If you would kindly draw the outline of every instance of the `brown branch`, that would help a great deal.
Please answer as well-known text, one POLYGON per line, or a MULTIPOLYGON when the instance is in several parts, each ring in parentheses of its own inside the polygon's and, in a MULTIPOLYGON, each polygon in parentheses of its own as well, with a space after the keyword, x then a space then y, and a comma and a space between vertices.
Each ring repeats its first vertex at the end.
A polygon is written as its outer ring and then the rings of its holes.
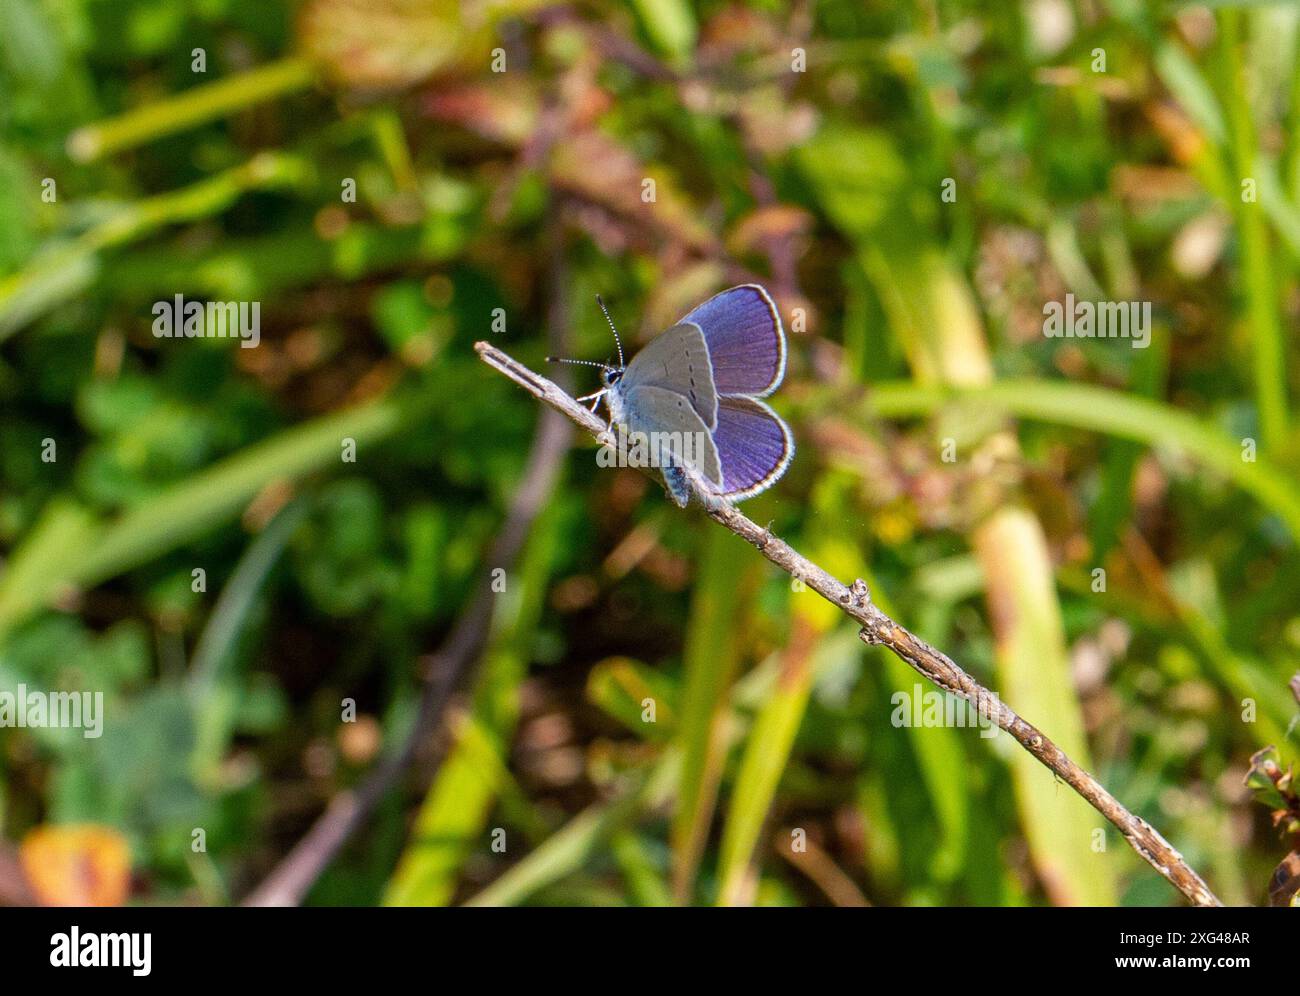
POLYGON ((827 852, 812 840, 805 839, 802 852, 792 848, 791 829, 779 830, 773 837, 772 850, 811 880, 836 907, 868 907, 872 905, 849 875, 844 872, 827 852))
MULTIPOLYGON (((1117 828, 1135 851, 1196 906, 1222 906, 1220 901, 1174 848, 1152 826, 1125 808, 1090 774, 1073 761, 1045 735, 1015 713, 954 662, 891 619, 872 602, 866 584, 859 579, 847 586, 729 504, 712 501, 702 503, 707 515, 755 547, 767 559, 809 587, 861 625, 860 639, 869 644, 884 646, 939 687, 970 702, 1088 802, 1117 828)), ((481 359, 593 435, 600 443, 615 443, 603 421, 546 378, 535 373, 485 341, 475 344, 481 359)))
MULTIPOLYGON (((438 730, 451 695, 477 660, 485 644, 495 600, 490 587, 490 571, 482 571, 485 578, 438 651, 426 659, 426 678, 414 724, 398 749, 380 763, 355 790, 337 794, 311 828, 242 904, 248 906, 295 906, 302 902, 308 891, 353 833, 363 824, 399 776, 414 759, 419 747, 438 730)), ((572 431, 558 415, 540 422, 524 474, 504 523, 483 563, 508 569, 518 557, 535 516, 551 490, 572 431)))
MULTIPOLYGON (((477 588, 438 651, 424 660, 425 680, 414 723, 402 743, 370 772, 357 789, 336 795, 306 833, 257 888, 242 901, 245 906, 297 906, 322 873, 414 759, 420 747, 439 730, 450 697, 478 659, 485 644, 495 604, 490 570, 484 569, 477 588)), ((509 568, 515 563, 527 539, 532 523, 553 489, 572 431, 562 417, 549 411, 537 426, 525 468, 505 519, 483 562, 486 568, 509 568)), ((569 325, 562 253, 558 246, 553 247, 551 307, 548 320, 553 347, 562 352, 564 331, 569 325)), ((437 768, 425 778, 430 782, 437 768)))

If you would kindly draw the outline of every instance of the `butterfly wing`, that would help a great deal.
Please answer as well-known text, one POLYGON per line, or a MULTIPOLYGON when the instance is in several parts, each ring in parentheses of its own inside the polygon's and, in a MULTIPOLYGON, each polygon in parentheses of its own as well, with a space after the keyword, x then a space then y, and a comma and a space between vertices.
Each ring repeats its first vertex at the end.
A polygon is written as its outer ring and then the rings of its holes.
POLYGON ((707 426, 684 395, 674 390, 646 384, 628 386, 620 383, 616 402, 629 435, 644 433, 654 443, 651 454, 657 466, 676 465, 689 465, 702 475, 707 487, 722 488, 723 480, 717 446, 707 426))
MULTIPOLYGON (((685 440, 692 450, 686 453, 680 443, 669 454, 656 454, 662 465, 689 466, 697 473, 699 490, 735 502, 764 491, 784 473, 794 454, 794 440, 788 427, 760 398, 777 389, 784 375, 786 347, 780 316, 765 289, 750 283, 726 290, 706 301, 640 351, 628 365, 620 381, 611 390, 611 413, 633 433, 656 433, 685 440)), ((679 494, 666 474, 674 498, 683 504, 687 494, 679 494)))
POLYGON ((682 319, 675 328, 694 326, 699 329, 707 346, 715 390, 720 395, 736 395, 767 396, 779 386, 784 374, 786 358, 786 343, 779 314, 771 298, 760 285, 746 284, 723 291, 701 304, 682 319))
MULTIPOLYGON (((717 451, 721 472, 721 486, 715 493, 732 501, 739 501, 760 493, 782 476, 794 455, 794 443, 792 434, 787 424, 764 403, 754 398, 722 396, 719 400, 718 421, 712 436, 717 451)), ((712 478, 705 484, 712 485, 712 478)))
POLYGON ((625 392, 648 386, 665 389, 685 397, 710 431, 716 424, 718 399, 707 346, 700 328, 693 324, 677 324, 656 337, 633 357, 623 374, 622 383, 625 392))

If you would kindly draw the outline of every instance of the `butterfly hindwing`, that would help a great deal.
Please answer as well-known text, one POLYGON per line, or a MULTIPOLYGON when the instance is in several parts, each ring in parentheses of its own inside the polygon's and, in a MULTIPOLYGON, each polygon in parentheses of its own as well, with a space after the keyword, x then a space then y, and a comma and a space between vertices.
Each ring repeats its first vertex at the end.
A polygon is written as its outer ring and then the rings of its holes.
POLYGON ((645 433, 653 445, 651 454, 657 466, 686 464, 694 468, 703 478, 706 486, 721 488, 723 481, 717 446, 704 421, 688 402, 686 396, 676 391, 652 385, 628 386, 623 395, 626 428, 630 434, 645 433))
POLYGON ((782 475, 793 457, 794 443, 788 426, 763 402, 753 398, 738 396, 724 396, 719 399, 718 422, 712 435, 717 451, 721 472, 722 486, 717 493, 731 500, 741 500, 763 491, 782 475))

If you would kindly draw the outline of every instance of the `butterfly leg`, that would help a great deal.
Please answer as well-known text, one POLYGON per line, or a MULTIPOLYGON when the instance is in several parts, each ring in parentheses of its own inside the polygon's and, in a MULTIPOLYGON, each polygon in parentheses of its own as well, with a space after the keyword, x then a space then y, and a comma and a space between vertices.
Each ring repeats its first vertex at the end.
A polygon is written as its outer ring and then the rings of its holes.
POLYGON ((594 413, 598 406, 600 398, 606 394, 606 388, 602 390, 586 396, 579 397, 574 400, 580 403, 591 401, 590 411, 594 413))

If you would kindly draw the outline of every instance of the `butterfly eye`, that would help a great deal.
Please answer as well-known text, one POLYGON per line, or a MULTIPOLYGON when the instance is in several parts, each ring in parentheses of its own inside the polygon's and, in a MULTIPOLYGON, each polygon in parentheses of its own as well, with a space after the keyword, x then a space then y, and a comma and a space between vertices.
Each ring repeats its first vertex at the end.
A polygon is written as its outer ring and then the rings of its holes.
POLYGON ((623 377, 623 370, 619 369, 607 369, 602 375, 604 383, 607 387, 615 384, 623 377))

